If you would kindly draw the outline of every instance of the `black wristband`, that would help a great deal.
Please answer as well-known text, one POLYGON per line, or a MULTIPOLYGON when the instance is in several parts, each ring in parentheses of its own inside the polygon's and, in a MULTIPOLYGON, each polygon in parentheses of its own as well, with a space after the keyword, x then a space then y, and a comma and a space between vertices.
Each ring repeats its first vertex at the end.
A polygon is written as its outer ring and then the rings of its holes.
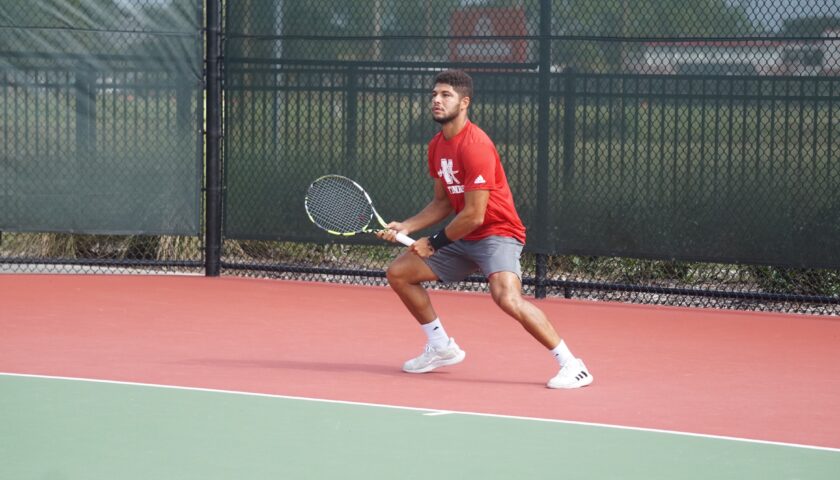
POLYGON ((445 229, 443 229, 429 237, 429 242, 433 249, 437 251, 452 243, 452 241, 447 237, 445 233, 445 229))

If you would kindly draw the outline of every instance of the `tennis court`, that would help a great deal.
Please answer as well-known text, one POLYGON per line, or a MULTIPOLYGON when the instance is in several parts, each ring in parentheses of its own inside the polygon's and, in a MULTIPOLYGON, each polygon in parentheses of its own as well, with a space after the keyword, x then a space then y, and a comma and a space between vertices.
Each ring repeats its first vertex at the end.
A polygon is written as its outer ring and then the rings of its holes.
MULTIPOLYGON (((535 0, 338 1, 104 0, 2 0, 0 15, 0 480, 552 478, 681 479, 840 479, 840 176, 836 167, 840 142, 840 2, 704 2, 696 9, 679 0, 648 2, 566 2, 535 0), (446 183, 462 153, 429 150, 431 137, 455 124, 433 110, 434 75, 450 67, 470 72, 476 83, 468 117, 491 138, 505 168, 499 184, 510 188, 527 236, 521 283, 592 373, 596 383, 578 391, 549 390, 544 383, 557 373, 557 361, 493 303, 476 277, 430 296, 449 333, 467 353, 466 362, 423 375, 404 374, 402 362, 418 354, 427 340, 387 283, 385 271, 401 250, 367 234, 364 225, 409 218, 429 203, 435 156, 446 183), (339 175, 359 183, 385 220, 308 186, 339 175), (319 221, 318 198, 353 215, 352 228, 319 221)), ((418 239, 435 233, 430 229, 409 229, 418 239)), ((483 170, 472 185, 487 183, 483 170)))
POLYGON ((577 391, 553 391, 543 386, 557 367, 541 348, 483 294, 431 292, 440 312, 469 357, 462 365, 420 376, 401 373, 400 366, 425 341, 392 292, 385 288, 225 277, 147 276, 1 275, 0 332, 0 478, 427 478, 533 478, 547 475, 580 478, 835 478, 840 465, 840 362, 840 321, 829 317, 597 303, 574 300, 543 300, 539 303, 563 336, 571 340, 596 377, 594 385, 577 391))

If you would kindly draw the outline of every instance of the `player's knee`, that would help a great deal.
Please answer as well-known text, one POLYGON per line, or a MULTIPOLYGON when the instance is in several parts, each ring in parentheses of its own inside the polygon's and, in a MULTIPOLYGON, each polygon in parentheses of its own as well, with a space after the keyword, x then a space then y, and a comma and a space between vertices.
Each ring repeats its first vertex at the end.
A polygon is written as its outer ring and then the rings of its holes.
POLYGON ((386 270, 386 277, 389 283, 393 285, 400 282, 402 275, 398 266, 392 263, 386 270))
POLYGON ((403 285, 409 282, 410 271, 402 262, 394 262, 386 269, 386 277, 389 283, 393 286, 403 285))
POLYGON ((510 314, 514 314, 520 310, 522 300, 520 295, 518 293, 505 291, 506 292, 501 292, 493 296, 496 303, 502 310, 510 314))

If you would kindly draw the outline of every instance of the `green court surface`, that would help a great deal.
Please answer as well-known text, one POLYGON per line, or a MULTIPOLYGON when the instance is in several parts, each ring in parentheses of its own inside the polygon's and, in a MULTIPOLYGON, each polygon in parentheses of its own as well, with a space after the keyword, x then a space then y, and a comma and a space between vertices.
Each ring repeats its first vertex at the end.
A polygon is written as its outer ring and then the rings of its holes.
POLYGON ((840 470, 840 452, 833 450, 542 420, 446 412, 205 390, 0 374, 0 479, 16 480, 183 479, 507 479, 546 478, 579 479, 607 478, 624 479, 678 478, 683 479, 836 479, 840 470))

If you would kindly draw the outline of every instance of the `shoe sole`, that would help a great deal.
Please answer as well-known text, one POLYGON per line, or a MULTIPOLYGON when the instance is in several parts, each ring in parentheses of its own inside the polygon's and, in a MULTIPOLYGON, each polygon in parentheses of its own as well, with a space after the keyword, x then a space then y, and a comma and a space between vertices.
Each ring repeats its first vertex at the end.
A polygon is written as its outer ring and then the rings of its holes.
POLYGON ((548 388, 555 389, 572 389, 584 387, 589 385, 593 382, 594 378, 591 374, 579 381, 569 385, 553 385, 550 381, 547 385, 548 388))
POLYGON ((466 353, 462 351, 455 357, 450 359, 442 360, 437 361, 421 369, 415 370, 408 370, 404 368, 403 369, 404 372, 417 374, 429 372, 441 367, 454 365, 460 363, 465 359, 466 353))

